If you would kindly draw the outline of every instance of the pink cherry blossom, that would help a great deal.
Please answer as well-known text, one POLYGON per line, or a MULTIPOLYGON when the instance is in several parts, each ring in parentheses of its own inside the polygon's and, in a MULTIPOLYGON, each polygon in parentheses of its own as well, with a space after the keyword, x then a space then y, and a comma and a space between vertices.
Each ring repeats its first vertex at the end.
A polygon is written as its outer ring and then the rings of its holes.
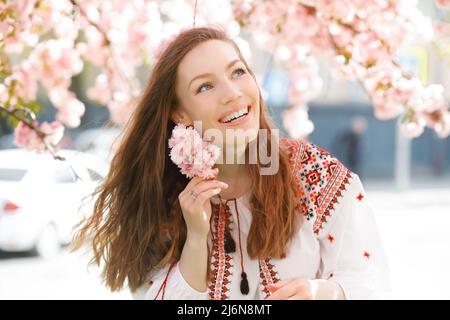
POLYGON ((180 169, 181 173, 185 175, 189 178, 196 176, 207 178, 213 176, 213 166, 220 155, 220 148, 213 144, 202 140, 199 133, 193 127, 187 127, 182 124, 179 124, 173 129, 171 138, 169 140, 168 145, 170 149, 170 155, 171 159, 180 169))
POLYGON ((135 106, 135 101, 131 100, 127 100, 131 98, 127 96, 121 97, 117 95, 119 94, 115 94, 115 99, 109 101, 107 107, 109 111, 111 120, 117 125, 124 126, 127 122, 131 116, 134 110, 135 106))
POLYGON ((314 126, 312 122, 308 118, 306 105, 297 105, 283 112, 282 116, 283 118, 283 123, 285 128, 291 137, 295 138, 295 139, 304 137, 309 135, 314 130, 314 126))
POLYGON ((85 111, 85 106, 81 101, 76 98, 75 93, 69 91, 63 87, 55 87, 49 91, 49 96, 50 100, 53 104, 59 111, 57 112, 56 119, 61 122, 67 126, 72 128, 77 127, 80 123, 80 118, 84 115, 85 111))
POLYGON ((12 85, 12 82, 14 82, 14 88, 13 92, 14 96, 19 97, 26 101, 32 101, 36 99, 37 87, 37 81, 33 78, 33 74, 28 72, 23 67, 14 71, 10 76, 5 79, 5 83, 12 85))
MULTIPOLYGON (((309 134, 311 127, 306 105, 320 94, 322 82, 318 67, 319 61, 339 80, 356 80, 362 84, 373 104, 375 116, 382 120, 401 116, 408 108, 415 111, 415 119, 406 118, 404 122, 410 132, 419 133, 423 124, 435 130, 440 136, 447 133, 449 110, 441 89, 433 84, 424 86, 417 77, 409 76, 394 62, 401 49, 413 43, 427 43, 433 34, 431 20, 419 11, 416 0, 301 0, 297 1, 283 0, 272 1, 252 0, 217 0, 199 5, 195 25, 218 23, 224 26, 236 40, 248 47, 239 33, 242 29, 256 46, 274 55, 275 62, 288 72, 291 85, 288 92, 289 104, 293 106, 283 124, 293 132, 294 124, 301 128, 302 134, 309 134)), ((42 84, 57 112, 56 118, 69 128, 78 126, 84 113, 84 106, 69 89, 73 77, 82 71, 85 61, 94 65, 97 78, 87 90, 87 96, 107 107, 113 122, 123 126, 133 113, 135 104, 142 90, 142 81, 168 44, 181 30, 192 27, 193 0, 134 0, 124 1, 76 0, 76 8, 71 0, 8 0, 0 3, 3 18, 0 22, 0 45, 11 65, 5 68, 6 73, 0 88, 0 102, 13 106, 35 100, 38 84, 42 84)), ((443 42, 450 34, 450 28, 444 22, 435 24, 434 29, 443 42)), ((435 0, 442 10, 450 8, 449 1, 435 0)))
POLYGON ((107 75, 103 73, 102 73, 97 76, 97 77, 95 81, 95 85, 87 90, 87 95, 89 98, 102 104, 107 104, 110 100, 112 96, 111 89, 109 84, 107 75))
POLYGON ((435 0, 435 3, 440 7, 446 9, 450 9, 450 0, 435 0))
MULTIPOLYGON (((40 153, 45 151, 45 146, 43 141, 36 132, 26 125, 23 121, 19 121, 19 122, 14 131, 15 138, 14 139, 14 143, 18 146, 26 149, 31 151, 32 150, 40 153)), ((54 121, 50 123, 44 121, 39 128, 45 135, 45 141, 55 146, 60 142, 63 136, 64 132, 64 127, 58 121, 54 121)), ((32 122, 35 127, 38 127, 38 121, 36 120, 32 122)))
POLYGON ((437 35, 437 36, 444 37, 450 37, 450 23, 439 22, 434 24, 434 29, 437 35))
MULTIPOLYGON (((14 131, 14 144, 20 147, 24 148, 28 150, 42 150, 42 145, 43 143, 36 132, 27 126, 24 122, 20 121, 16 127, 14 131)), ((35 126, 38 126, 38 122, 37 120, 33 122, 35 126)))
POLYGON ((419 136, 423 133, 425 124, 423 120, 421 119, 417 119, 416 121, 408 122, 404 122, 400 124, 400 128, 406 137, 411 138, 415 138, 419 136))
POLYGON ((41 130, 46 134, 45 138, 47 142, 51 144, 56 145, 60 142, 63 137, 64 133, 64 127, 61 123, 57 121, 54 121, 50 123, 47 122, 43 122, 40 127, 41 130))
POLYGON ((448 112, 442 112, 442 117, 441 115, 440 121, 435 124, 434 125, 434 129, 439 137, 441 138, 445 138, 449 136, 450 134, 450 113, 448 112))

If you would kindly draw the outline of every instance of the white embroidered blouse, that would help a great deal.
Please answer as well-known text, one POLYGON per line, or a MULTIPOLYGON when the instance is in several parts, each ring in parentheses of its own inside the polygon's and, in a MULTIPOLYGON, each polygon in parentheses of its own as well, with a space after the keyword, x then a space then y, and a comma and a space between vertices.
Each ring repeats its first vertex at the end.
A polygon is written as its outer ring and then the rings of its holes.
POLYGON ((212 198, 213 210, 212 232, 208 235, 209 248, 213 249, 210 262, 211 277, 206 291, 200 292, 192 288, 185 280, 178 267, 178 263, 163 268, 131 295, 136 299, 168 299, 264 299, 269 296, 268 284, 284 279, 295 277, 306 279, 332 279, 342 287, 346 299, 382 299, 390 289, 388 264, 370 203, 358 175, 350 171, 332 155, 318 146, 306 141, 283 139, 280 144, 289 154, 294 177, 305 192, 298 196, 307 209, 303 223, 289 245, 286 258, 280 259, 273 259, 266 257, 259 259, 252 259, 247 255, 246 242, 252 219, 252 215, 249 209, 249 195, 226 201, 226 210, 217 210, 219 199, 212 198), (249 285, 249 294, 243 295, 240 290, 241 272, 241 256, 237 241, 240 232, 243 262, 249 285), (225 223, 228 223, 231 234, 236 243, 236 251, 231 253, 225 252, 225 223), (239 228, 237 224, 237 213, 239 217, 239 228))

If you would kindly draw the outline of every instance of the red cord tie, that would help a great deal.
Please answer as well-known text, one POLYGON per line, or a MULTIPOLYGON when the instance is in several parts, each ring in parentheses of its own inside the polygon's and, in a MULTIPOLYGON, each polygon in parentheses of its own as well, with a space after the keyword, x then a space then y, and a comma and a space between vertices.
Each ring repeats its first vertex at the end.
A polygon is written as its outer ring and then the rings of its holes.
MULTIPOLYGON (((236 251, 236 244, 234 240, 231 235, 230 229, 228 223, 228 218, 225 225, 225 229, 224 248, 226 253, 228 254, 232 253, 236 251)), ((226 204, 222 207, 222 203, 220 203, 220 206, 221 214, 226 215, 227 218, 228 216, 229 211, 225 208, 226 204)))
POLYGON ((158 300, 157 299, 162 289, 162 296, 161 300, 164 300, 166 285, 167 287, 167 281, 170 273, 174 266, 175 266, 176 262, 172 262, 172 263, 169 268, 165 278, 157 294, 154 299, 154 300, 158 300))
POLYGON ((247 295, 249 292, 249 284, 248 282, 247 275, 245 272, 244 266, 242 249, 241 242, 240 224, 239 213, 237 207, 236 199, 234 199, 235 206, 238 223, 238 228, 239 244, 241 260, 241 277, 240 290, 242 294, 247 295))
MULTIPOLYGON (((226 201, 224 206, 228 206, 227 204, 229 200, 234 200, 235 207, 238 224, 238 234, 239 248, 241 260, 241 275, 240 290, 243 295, 247 295, 249 292, 249 284, 246 273, 244 268, 244 264, 242 248, 241 239, 240 224, 239 213, 237 207, 237 202, 235 198, 227 200, 226 201)), ((225 238, 225 242, 224 247, 226 253, 230 253, 235 252, 236 246, 235 242, 231 235, 228 225, 228 221, 226 224, 225 238)), ((222 207, 222 200, 219 194, 220 202, 220 207, 222 207)))

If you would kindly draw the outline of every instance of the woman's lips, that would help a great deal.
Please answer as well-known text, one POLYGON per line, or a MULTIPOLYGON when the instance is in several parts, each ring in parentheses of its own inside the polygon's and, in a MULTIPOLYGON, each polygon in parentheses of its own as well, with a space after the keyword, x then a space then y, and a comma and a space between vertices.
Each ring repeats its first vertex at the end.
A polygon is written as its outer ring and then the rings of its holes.
POLYGON ((228 123, 222 122, 219 121, 219 123, 225 126, 231 127, 233 126, 237 126, 244 123, 248 120, 250 115, 251 115, 252 110, 252 106, 250 104, 248 107, 248 112, 245 116, 240 118, 237 120, 232 121, 228 123))

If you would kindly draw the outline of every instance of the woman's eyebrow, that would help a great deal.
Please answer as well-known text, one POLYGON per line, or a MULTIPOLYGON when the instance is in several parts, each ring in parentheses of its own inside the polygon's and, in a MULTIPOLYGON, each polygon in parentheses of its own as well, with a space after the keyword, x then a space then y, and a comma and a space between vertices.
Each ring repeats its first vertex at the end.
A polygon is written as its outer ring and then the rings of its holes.
MULTIPOLYGON (((188 85, 188 89, 189 89, 193 81, 200 78, 206 77, 212 75, 211 73, 206 73, 195 76, 188 85)), ((232 61, 226 66, 226 70, 227 70, 233 66, 236 63, 241 61, 240 59, 236 59, 232 61)))

